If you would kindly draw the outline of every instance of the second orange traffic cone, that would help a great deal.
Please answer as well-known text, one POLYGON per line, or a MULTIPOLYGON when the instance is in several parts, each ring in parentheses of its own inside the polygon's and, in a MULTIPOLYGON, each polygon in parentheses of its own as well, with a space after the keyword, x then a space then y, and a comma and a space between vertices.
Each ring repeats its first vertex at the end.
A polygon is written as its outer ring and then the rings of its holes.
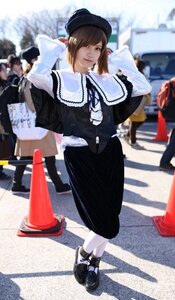
POLYGON ((34 151, 33 161, 33 165, 31 181, 30 190, 30 195, 29 214, 24 219, 17 233, 18 236, 44 236, 48 235, 50 236, 57 235, 61 235, 63 230, 64 218, 63 216, 54 215, 53 212, 49 194, 46 180, 44 170, 41 153, 39 149, 34 151))
POLYGON ((162 115, 161 111, 158 111, 158 117, 157 130, 157 134, 155 138, 153 139, 156 141, 163 141, 167 142, 168 140, 167 130, 166 126, 166 122, 162 115))
POLYGON ((167 206, 166 209, 165 215, 163 216, 156 216, 152 218, 155 225, 160 235, 165 236, 175 236, 175 175, 174 173, 173 182, 171 188, 167 206))

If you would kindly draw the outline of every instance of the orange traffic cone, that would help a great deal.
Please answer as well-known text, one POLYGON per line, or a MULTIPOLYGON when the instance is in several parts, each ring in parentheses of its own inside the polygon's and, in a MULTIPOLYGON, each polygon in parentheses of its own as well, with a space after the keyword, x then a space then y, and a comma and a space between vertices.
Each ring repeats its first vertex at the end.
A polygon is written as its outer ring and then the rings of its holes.
POLYGON ((166 212, 164 216, 156 216, 152 218, 154 223, 157 228, 158 232, 163 236, 175 236, 175 175, 174 173, 173 182, 171 188, 171 189, 168 202, 166 209, 166 212))
POLYGON ((157 134, 155 138, 153 139, 156 141, 163 141, 167 142, 168 140, 168 138, 166 126, 166 122, 162 115, 162 114, 159 110, 158 112, 158 119, 157 130, 157 134))
POLYGON ((33 161, 32 178, 31 177, 30 194, 29 215, 25 217, 17 233, 18 236, 50 236, 61 235, 62 233, 64 222, 64 217, 62 216, 54 215, 53 212, 48 190, 47 184, 45 176, 41 153, 39 149, 36 149, 34 152, 33 161))

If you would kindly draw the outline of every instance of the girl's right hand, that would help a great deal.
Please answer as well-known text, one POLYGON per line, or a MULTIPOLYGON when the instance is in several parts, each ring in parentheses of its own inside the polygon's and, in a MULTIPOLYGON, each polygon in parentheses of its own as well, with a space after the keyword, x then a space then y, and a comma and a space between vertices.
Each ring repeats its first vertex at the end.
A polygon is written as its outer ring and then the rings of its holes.
POLYGON ((58 40, 63 43, 67 46, 68 44, 68 38, 62 37, 60 37, 55 40, 58 40))

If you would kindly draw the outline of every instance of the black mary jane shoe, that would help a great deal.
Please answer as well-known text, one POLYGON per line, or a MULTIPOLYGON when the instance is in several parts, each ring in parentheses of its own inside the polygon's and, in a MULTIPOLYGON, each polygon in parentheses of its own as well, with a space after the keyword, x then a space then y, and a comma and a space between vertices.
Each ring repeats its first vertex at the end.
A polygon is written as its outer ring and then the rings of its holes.
MULTIPOLYGON (((77 262, 78 260, 78 256, 81 246, 79 246, 76 248, 75 257, 75 261, 73 270, 74 276, 78 283, 83 284, 85 283, 86 278, 88 270, 88 266, 85 262, 84 264, 83 262, 78 264, 77 262)), ((82 256, 86 256, 84 258, 84 260, 88 260, 89 256, 91 255, 87 253, 83 250, 80 251, 83 251, 85 255, 82 256)))
POLYGON ((100 275, 99 268, 100 258, 95 258, 97 257, 92 256, 88 270, 85 282, 85 287, 88 292, 91 292, 97 289, 99 285, 100 279, 100 275))
POLYGON ((97 289, 99 285, 99 268, 96 268, 97 272, 96 274, 95 269, 93 270, 95 271, 88 271, 85 282, 85 287, 88 292, 91 292, 97 289))

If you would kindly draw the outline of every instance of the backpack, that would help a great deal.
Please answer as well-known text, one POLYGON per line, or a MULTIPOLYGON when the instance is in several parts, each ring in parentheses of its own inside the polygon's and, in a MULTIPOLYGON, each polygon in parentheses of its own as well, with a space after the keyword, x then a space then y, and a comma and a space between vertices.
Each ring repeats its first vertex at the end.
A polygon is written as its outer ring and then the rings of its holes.
POLYGON ((163 83, 157 95, 157 104, 158 108, 161 112, 163 117, 168 121, 174 121, 175 123, 175 77, 174 77, 169 80, 164 82, 163 83))

